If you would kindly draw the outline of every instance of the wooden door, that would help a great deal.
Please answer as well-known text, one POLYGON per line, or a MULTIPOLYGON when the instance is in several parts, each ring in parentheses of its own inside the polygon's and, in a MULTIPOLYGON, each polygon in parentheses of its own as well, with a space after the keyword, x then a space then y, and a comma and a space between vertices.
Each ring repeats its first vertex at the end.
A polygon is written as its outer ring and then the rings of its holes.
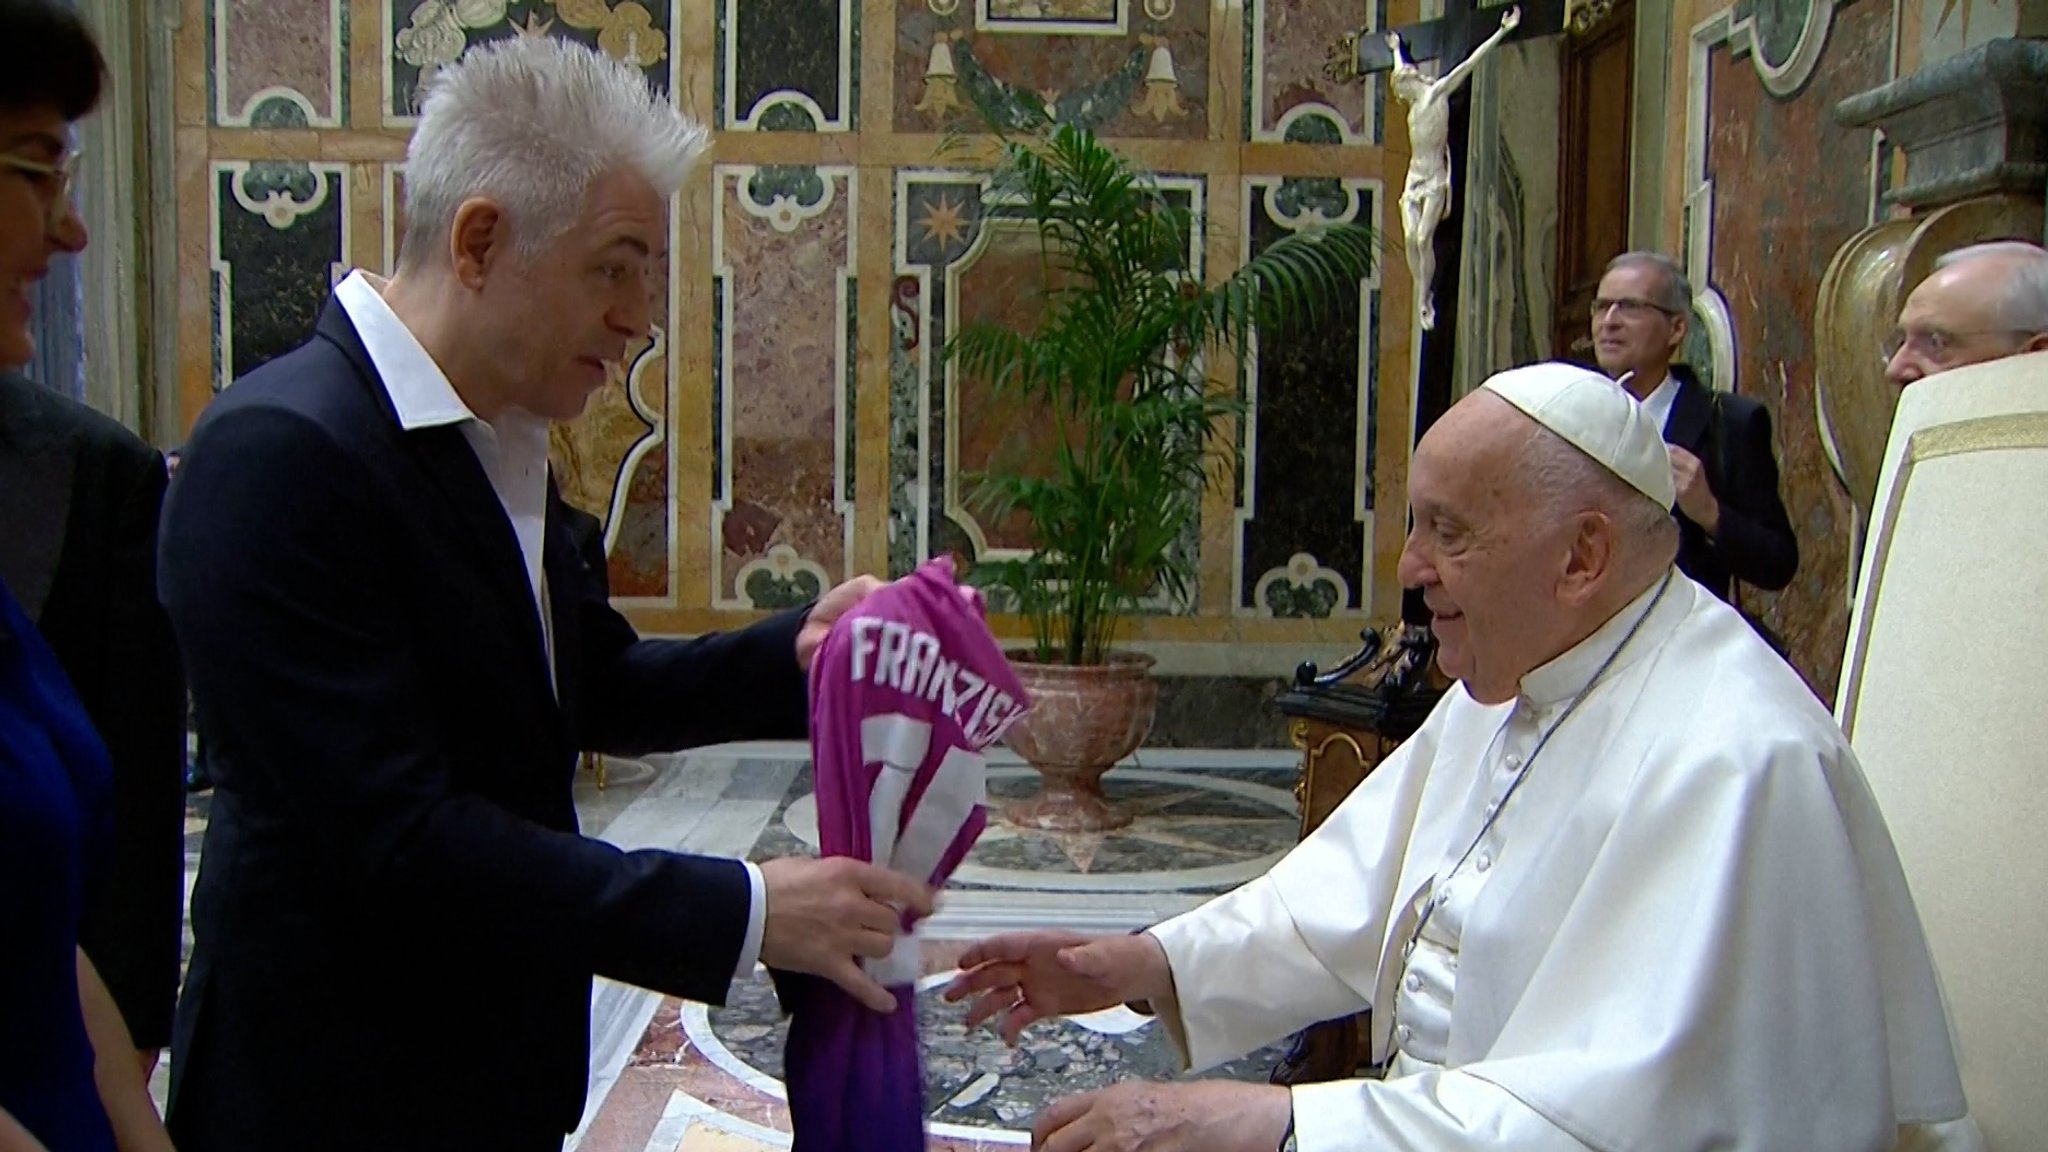
POLYGON ((1622 0, 1599 26, 1567 41, 1561 109, 1559 168, 1559 251, 1552 347, 1558 357, 1593 366, 1588 310, 1607 262, 1628 249, 1630 202, 1634 1, 1622 0))

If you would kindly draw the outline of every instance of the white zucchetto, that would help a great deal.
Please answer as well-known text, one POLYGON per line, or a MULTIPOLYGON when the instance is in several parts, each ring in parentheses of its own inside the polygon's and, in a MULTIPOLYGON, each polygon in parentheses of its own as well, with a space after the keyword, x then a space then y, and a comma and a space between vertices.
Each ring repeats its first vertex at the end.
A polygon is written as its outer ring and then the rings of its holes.
POLYGON ((1676 496, 1670 457, 1660 430, 1625 389, 1599 372, 1564 363, 1547 362, 1503 371, 1487 379, 1482 386, 1587 454, 1605 468, 1668 511, 1674 506, 1676 496))

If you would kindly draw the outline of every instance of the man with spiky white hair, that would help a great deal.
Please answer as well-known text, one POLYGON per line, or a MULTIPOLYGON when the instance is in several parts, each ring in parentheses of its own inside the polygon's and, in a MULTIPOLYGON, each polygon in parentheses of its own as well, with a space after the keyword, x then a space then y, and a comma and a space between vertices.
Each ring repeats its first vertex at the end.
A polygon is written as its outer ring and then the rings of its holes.
POLYGON ((571 787, 580 750, 635 754, 731 739, 803 735, 806 667, 834 621, 878 584, 866 576, 743 631, 685 642, 642 641, 612 608, 575 549, 545 463, 549 422, 572 419, 651 326, 650 283, 666 250, 666 205, 699 160, 707 138, 626 64, 551 38, 486 45, 438 75, 407 154, 407 223, 393 279, 354 272, 338 285, 309 343, 237 381, 195 427, 166 506, 159 586, 183 647, 217 785, 192 911, 196 943, 174 1034, 169 1126, 185 1152, 411 1148, 556 1149, 584 1111, 593 975, 712 1003, 757 962, 827 977, 880 1011, 896 1002, 859 964, 891 953, 901 911, 929 913, 930 892, 910 879, 852 859, 745 862, 618 848, 579 836, 571 787))

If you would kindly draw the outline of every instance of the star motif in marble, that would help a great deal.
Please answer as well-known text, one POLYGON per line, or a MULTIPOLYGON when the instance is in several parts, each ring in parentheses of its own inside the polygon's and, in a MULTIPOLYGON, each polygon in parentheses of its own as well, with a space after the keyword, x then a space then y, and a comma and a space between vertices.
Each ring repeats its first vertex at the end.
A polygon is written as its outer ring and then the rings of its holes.
POLYGON ((523 39, 540 38, 549 35, 555 20, 541 20, 536 13, 529 13, 523 24, 515 23, 511 25, 519 37, 523 39))
POLYGON ((1101 832, 1059 832, 1020 827, 1001 819, 998 801, 978 842, 987 845, 1010 841, 1042 841, 1054 845, 1079 873, 1090 874, 1104 847, 1115 841, 1128 841, 1233 860, 1248 859, 1263 853, 1265 848, 1247 850, 1229 847, 1224 837, 1193 835, 1196 829, 1215 831, 1233 828, 1271 830, 1276 824, 1291 831, 1296 821, 1278 812, 1271 816, 1220 815, 1176 815, 1170 810, 1187 801, 1214 797, 1213 793, 1188 790, 1113 799, 1116 806, 1132 813, 1133 821, 1122 828, 1101 832))
POLYGON ((926 242, 937 243, 942 247, 960 243, 965 239, 966 221, 962 205, 954 203, 947 193, 940 193, 935 201, 928 201, 919 222, 926 242))

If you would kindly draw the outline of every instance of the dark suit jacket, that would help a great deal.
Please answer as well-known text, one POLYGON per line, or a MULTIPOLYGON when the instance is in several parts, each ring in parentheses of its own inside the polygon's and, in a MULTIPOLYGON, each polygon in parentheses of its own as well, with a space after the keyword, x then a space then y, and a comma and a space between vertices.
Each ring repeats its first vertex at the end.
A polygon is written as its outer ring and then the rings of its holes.
POLYGON ((331 300, 311 341, 231 386, 197 424, 167 502, 160 588, 182 642, 216 787, 193 909, 196 945, 174 1037, 169 1123, 180 1151, 552 1147, 578 1123, 585 1098, 592 973, 696 1001, 723 1002, 746 933, 750 886, 739 862, 616 848, 579 836, 571 784, 581 748, 628 755, 728 739, 801 735, 807 692, 793 654, 800 613, 688 642, 641 640, 603 598, 575 552, 552 490, 545 540, 558 691, 551 691, 540 624, 510 522, 458 427, 404 431, 347 314, 331 300))
POLYGON ((169 623, 154 593, 158 524, 167 474, 162 455, 111 418, 16 375, 0 373, 0 572, 56 655, 111 755, 114 771, 114 829, 102 881, 87 903, 80 937, 140 1048, 168 1045, 179 974, 183 914, 185 689, 169 623))
POLYGON ((1666 442, 1687 449, 1701 460, 1708 485, 1722 506, 1717 534, 1711 539, 1699 525, 1677 512, 1682 535, 1677 563, 1681 571, 1727 601, 1734 578, 1767 590, 1779 590, 1790 584, 1798 565, 1797 543, 1779 492, 1779 478, 1768 409, 1753 399, 1731 394, 1719 396, 1717 422, 1711 390, 1697 381, 1690 369, 1676 364, 1669 369, 1680 384, 1663 431, 1666 442))

